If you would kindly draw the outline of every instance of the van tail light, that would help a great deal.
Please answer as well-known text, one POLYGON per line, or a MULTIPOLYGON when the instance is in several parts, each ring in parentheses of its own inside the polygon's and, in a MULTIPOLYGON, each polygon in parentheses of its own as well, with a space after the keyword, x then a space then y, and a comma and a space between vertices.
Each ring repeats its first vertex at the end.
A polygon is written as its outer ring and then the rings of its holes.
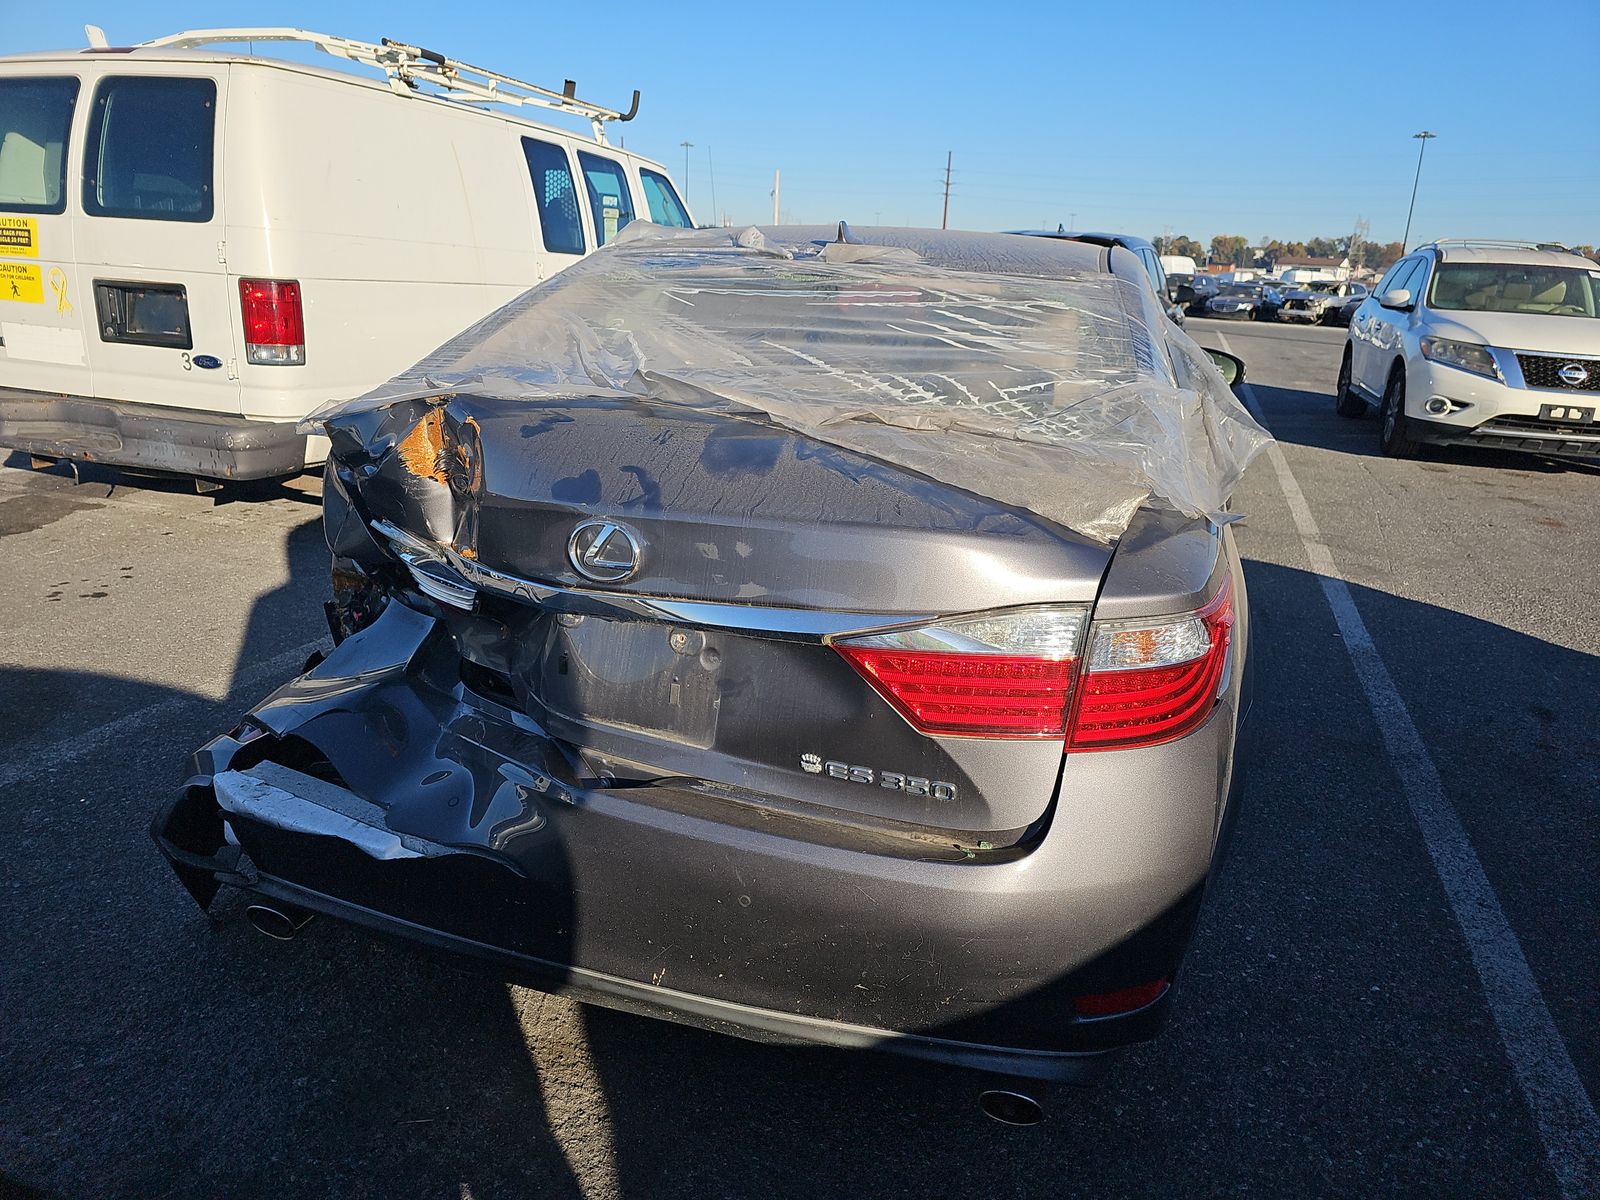
POLYGON ((914 727, 927 734, 1003 738, 1059 738, 1065 734, 1089 614, 1083 607, 1049 606, 953 618, 914 628, 883 631, 834 641, 834 648, 914 727))
POLYGON ((1152 745, 1179 738, 1205 722, 1215 705, 1225 676, 1234 617, 1231 582, 1225 582, 1211 601, 1196 612, 1167 618, 1095 623, 1066 748, 1071 751, 1117 749, 1152 745))
POLYGON ((303 365, 305 361, 304 328, 300 286, 297 281, 281 280, 241 279, 239 283, 247 362, 256 365, 303 365))

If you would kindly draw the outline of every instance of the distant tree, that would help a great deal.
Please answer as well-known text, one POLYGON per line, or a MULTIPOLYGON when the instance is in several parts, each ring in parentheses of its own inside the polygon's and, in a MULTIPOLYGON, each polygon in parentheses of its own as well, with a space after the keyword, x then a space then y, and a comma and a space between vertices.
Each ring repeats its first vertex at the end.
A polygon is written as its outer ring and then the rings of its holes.
POLYGON ((1404 255, 1404 248, 1400 242, 1385 243, 1365 242, 1361 248, 1361 265, 1376 270, 1385 270, 1399 260, 1404 255))
POLYGON ((1595 247, 1588 245, 1578 245, 1573 248, 1575 252, 1585 257, 1598 261, 1600 261, 1600 253, 1597 252, 1595 247))
POLYGON ((1286 244, 1284 248, 1284 256, 1294 258, 1305 258, 1308 254, 1307 243, 1297 241, 1286 244))
POLYGON ((1198 260, 1204 257, 1204 248, 1201 243, 1187 236, 1181 235, 1167 239, 1168 249, 1163 252, 1171 255, 1192 257, 1198 260))
POLYGON ((1242 236, 1232 235, 1216 235, 1211 240, 1211 259, 1213 263, 1230 263, 1236 266, 1243 266, 1250 262, 1252 258, 1248 240, 1242 236))
POLYGON ((1306 252, 1310 257, 1319 258, 1326 258, 1335 256, 1339 251, 1339 246, 1336 239, 1317 237, 1311 239, 1306 245, 1306 252))

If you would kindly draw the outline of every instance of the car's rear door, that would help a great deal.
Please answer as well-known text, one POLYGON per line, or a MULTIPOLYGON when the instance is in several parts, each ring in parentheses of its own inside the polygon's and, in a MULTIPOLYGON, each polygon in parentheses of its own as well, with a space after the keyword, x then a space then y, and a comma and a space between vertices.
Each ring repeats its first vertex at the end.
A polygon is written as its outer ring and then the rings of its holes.
POLYGON ((94 334, 93 306, 79 277, 74 239, 75 161, 81 126, 77 116, 84 102, 85 82, 75 73, 32 68, 0 76, 0 382, 11 388, 85 396, 94 394, 86 339, 94 334))
POLYGON ((220 188, 227 72, 226 65, 147 63, 139 73, 107 73, 96 82, 86 104, 80 217, 76 220, 76 246, 87 289, 81 302, 95 313, 97 328, 90 345, 96 396, 105 399, 231 414, 242 411, 235 332, 239 325, 240 297, 232 294, 225 261, 224 200, 220 188))

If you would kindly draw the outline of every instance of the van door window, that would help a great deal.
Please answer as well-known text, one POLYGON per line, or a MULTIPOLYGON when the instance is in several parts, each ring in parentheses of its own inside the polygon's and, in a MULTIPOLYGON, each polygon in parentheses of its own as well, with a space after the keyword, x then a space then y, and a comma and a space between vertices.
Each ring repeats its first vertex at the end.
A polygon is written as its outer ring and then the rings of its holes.
POLYGON ((216 86, 211 79, 144 77, 109 77, 98 87, 88 133, 84 165, 84 209, 90 215, 193 222, 210 221, 214 208, 213 155, 216 86))
POLYGON ((643 191, 652 222, 662 225, 688 228, 691 224, 689 216, 667 177, 656 172, 641 168, 640 173, 643 191))
POLYGON ((0 210, 44 214, 64 212, 65 203, 66 150, 79 84, 75 77, 0 78, 0 210))
POLYGON ((545 251, 552 253, 583 254, 586 249, 577 196, 566 152, 560 145, 523 137, 522 145, 532 181, 545 251))
POLYGON ((578 156, 588 192, 596 242, 602 245, 609 241, 634 218, 633 206, 625 173, 619 162, 579 150, 578 156))

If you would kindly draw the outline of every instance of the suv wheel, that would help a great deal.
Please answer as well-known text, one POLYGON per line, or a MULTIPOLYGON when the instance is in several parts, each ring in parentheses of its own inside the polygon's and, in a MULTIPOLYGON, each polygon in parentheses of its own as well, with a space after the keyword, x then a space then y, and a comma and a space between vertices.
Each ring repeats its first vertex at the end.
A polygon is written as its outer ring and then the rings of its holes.
POLYGON ((1405 393, 1405 374, 1402 366, 1397 364, 1391 373, 1384 395, 1381 410, 1380 445, 1383 453, 1389 457, 1402 458, 1414 456, 1420 444, 1410 434, 1410 423, 1404 411, 1405 393))
POLYGON ((1352 352, 1348 342, 1343 354, 1336 384, 1335 409, 1338 415, 1348 418, 1358 418, 1366 413, 1366 404, 1351 388, 1352 366, 1352 352))

